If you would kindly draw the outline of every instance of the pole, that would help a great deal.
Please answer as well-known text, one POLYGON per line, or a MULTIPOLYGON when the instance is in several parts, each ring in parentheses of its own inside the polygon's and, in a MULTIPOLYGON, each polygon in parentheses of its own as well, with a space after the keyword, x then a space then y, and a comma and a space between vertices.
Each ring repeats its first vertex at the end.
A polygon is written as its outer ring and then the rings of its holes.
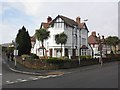
POLYGON ((17 62, 16 61, 17 50, 14 50, 14 66, 16 67, 17 62))
POLYGON ((98 33, 99 39, 99 44, 100 56, 100 61, 99 59, 101 66, 103 65, 102 56, 102 45, 100 37, 100 35, 98 33))
POLYGON ((15 41, 15 45, 14 56, 15 61, 14 65, 16 68, 17 63, 16 58, 18 54, 17 46, 18 46, 16 42, 15 41))
POLYGON ((15 68, 16 66, 16 55, 15 57, 15 68))
POLYGON ((80 64, 80 49, 79 51, 79 66, 80 64))
POLYGON ((81 44, 80 40, 81 42, 80 38, 81 40, 80 36, 81 34, 79 29, 79 32, 78 39, 79 37, 78 41, 79 45, 78 43, 78 47, 79 59, 79 66, 80 64, 80 54, 81 56, 80 47, 80 42, 81 44))

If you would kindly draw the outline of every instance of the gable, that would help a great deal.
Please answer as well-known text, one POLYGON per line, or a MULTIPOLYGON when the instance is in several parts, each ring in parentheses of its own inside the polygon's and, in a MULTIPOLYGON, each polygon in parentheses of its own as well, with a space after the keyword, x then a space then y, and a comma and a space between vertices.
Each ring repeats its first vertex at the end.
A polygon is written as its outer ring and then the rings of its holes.
POLYGON ((57 22, 60 23, 58 22, 64 23, 64 21, 59 17, 53 22, 57 22))
POLYGON ((49 24, 52 25, 56 22, 60 22, 59 21, 63 22, 69 26, 71 27, 78 26, 78 24, 73 20, 69 18, 65 17, 61 15, 59 15, 49 24))

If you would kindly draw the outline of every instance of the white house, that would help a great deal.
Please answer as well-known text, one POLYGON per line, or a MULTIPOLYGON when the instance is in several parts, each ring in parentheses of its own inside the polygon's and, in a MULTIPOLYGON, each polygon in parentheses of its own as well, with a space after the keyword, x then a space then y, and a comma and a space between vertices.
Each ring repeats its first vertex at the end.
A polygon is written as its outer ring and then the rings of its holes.
MULTIPOLYGON (((50 30, 50 38, 44 42, 44 46, 46 49, 47 56, 54 57, 59 57, 61 56, 60 52, 61 54, 61 49, 60 45, 56 44, 55 39, 55 35, 63 32, 68 36, 67 42, 64 46, 63 44, 62 51, 62 56, 68 56, 70 58, 75 58, 76 56, 83 55, 92 55, 91 49, 88 43, 88 32, 89 32, 87 27, 85 23, 81 23, 81 20, 79 16, 78 18, 77 16, 76 21, 75 21, 67 17, 60 15, 58 15, 55 19, 51 20, 53 19, 50 17, 47 18, 47 22, 45 23, 46 22, 41 23, 41 24, 40 28, 44 28, 48 30, 49 32, 50 30)), ((38 40, 35 40, 35 43, 33 44, 32 53, 34 53, 38 55, 38 56, 42 56, 42 50, 38 49, 41 47, 41 43, 38 42, 38 40)))

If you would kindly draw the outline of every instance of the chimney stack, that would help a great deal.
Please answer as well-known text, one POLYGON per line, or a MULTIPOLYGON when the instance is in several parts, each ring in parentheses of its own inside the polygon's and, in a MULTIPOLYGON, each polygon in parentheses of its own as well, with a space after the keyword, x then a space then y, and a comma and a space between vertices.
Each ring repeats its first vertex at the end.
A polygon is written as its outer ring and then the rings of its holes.
POLYGON ((81 18, 79 16, 76 18, 76 22, 80 24, 81 22, 81 18))
POLYGON ((92 36, 96 36, 96 32, 94 30, 92 33, 92 36))
POLYGON ((50 23, 52 20, 53 19, 49 16, 48 15, 47 22, 48 23, 50 23))
POLYGON ((104 36, 102 34, 102 39, 104 39, 104 36))

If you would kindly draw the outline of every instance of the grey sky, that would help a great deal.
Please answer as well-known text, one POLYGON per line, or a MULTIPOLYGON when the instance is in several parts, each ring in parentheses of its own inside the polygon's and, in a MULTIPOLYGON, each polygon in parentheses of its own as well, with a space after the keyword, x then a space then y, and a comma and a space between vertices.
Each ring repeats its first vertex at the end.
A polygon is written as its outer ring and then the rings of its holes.
MULTIPOLYGON (((32 35, 35 33, 35 29, 39 28, 41 23, 42 22, 46 22, 46 20, 47 16, 51 16, 54 19, 59 13, 59 15, 63 15, 70 18, 75 20, 77 16, 80 16, 83 22, 84 19, 88 19, 88 21, 86 23, 90 32, 89 31, 89 36, 93 30, 94 31, 95 31, 101 35, 105 35, 105 37, 109 36, 110 35, 118 35, 118 3, 116 2, 36 2, 38 3, 34 2, 5 2, 3 3, 2 4, 2 12, 0 12, 2 16, 2 22, 0 22, 2 28, 0 32, 2 33, 2 42, 0 42, 0 43, 11 42, 15 37, 18 31, 24 24, 26 28, 27 28, 31 36, 32 35), (6 33, 7 31, 7 35, 6 33), (5 38, 6 37, 8 38, 5 38)), ((12 0, 14 1, 16 0, 12 0)))

